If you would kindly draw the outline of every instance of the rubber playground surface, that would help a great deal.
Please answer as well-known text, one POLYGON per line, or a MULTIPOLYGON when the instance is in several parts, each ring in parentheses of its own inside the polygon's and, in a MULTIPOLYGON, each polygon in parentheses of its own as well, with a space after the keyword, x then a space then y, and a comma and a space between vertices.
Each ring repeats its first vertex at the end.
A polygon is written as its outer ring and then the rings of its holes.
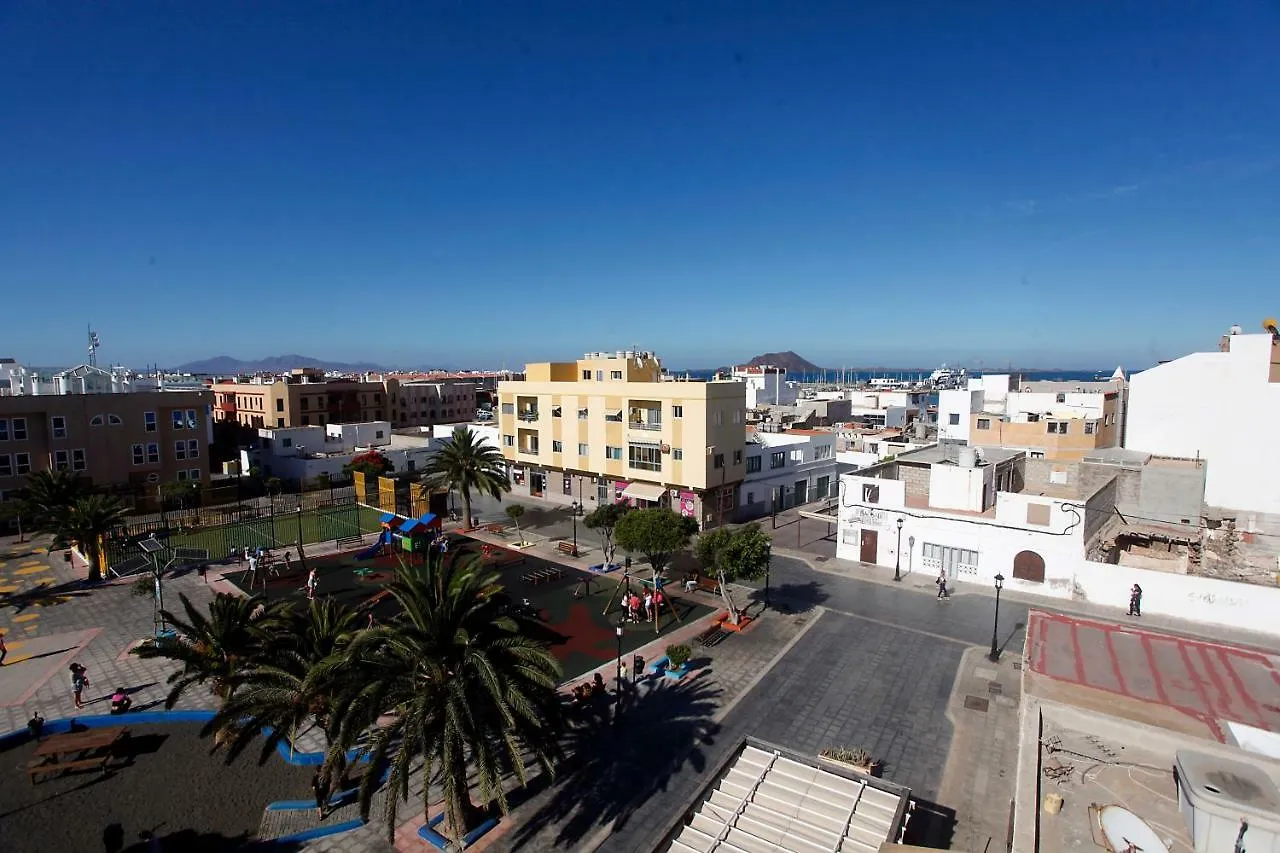
MULTIPOLYGON (((616 633, 621 613, 616 594, 622 577, 592 575, 507 548, 494 547, 491 554, 481 558, 500 575, 507 595, 517 604, 527 599, 538 612, 546 629, 545 638, 563 669, 566 681, 617 659, 618 645, 616 633), (528 576, 554 567, 564 571, 560 579, 535 584, 528 576)), ((318 570, 318 596, 331 597, 351 607, 372 610, 378 622, 394 617, 398 606, 384 590, 402 562, 422 557, 403 552, 360 558, 363 550, 306 559, 308 566, 318 570)), ((669 583, 665 588, 676 615, 663 611, 659 632, 652 623, 623 624, 622 650, 630 666, 630 652, 712 612, 711 608, 681 596, 677 584, 669 583)), ((268 598, 306 601, 305 574, 295 559, 291 575, 268 581, 268 598)), ((479 542, 458 534, 450 534, 449 559, 466 552, 481 553, 479 542)), ((246 574, 232 570, 227 577, 248 591, 246 574)), ((632 585, 639 590, 639 581, 632 579, 632 585)))

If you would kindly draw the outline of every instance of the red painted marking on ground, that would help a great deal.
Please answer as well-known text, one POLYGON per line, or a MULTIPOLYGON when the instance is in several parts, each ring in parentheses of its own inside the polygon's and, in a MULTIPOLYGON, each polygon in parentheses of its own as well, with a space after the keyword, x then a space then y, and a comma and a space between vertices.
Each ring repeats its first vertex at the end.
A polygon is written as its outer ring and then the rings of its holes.
POLYGON ((1161 673, 1154 656, 1154 651, 1149 634, 1142 632, 1140 642, 1147 659, 1148 666, 1152 676, 1153 685, 1161 704, 1170 705, 1170 701, 1162 682, 1161 673))
POLYGON ((1245 706, 1265 728, 1265 720, 1257 703, 1233 666, 1232 657, 1221 650, 1218 650, 1218 656, 1226 673, 1245 706))
POLYGON ((1035 615, 1038 625, 1039 643, 1038 658, 1033 668, 1044 673, 1047 649, 1047 639, 1048 625, 1049 621, 1043 613, 1037 612, 1035 615))
POLYGON ((1074 622, 1070 627, 1071 641, 1074 655, 1075 670, 1076 676, 1075 683, 1080 684, 1086 684, 1083 656, 1081 650, 1078 630, 1077 626, 1074 622))
MULTIPOLYGON (((1229 703, 1229 697, 1222 685, 1218 687, 1222 702, 1216 703, 1209 696, 1203 680, 1196 669, 1191 659, 1190 649, 1187 643, 1176 643, 1179 654, 1187 671, 1188 675, 1198 694, 1206 712, 1214 711, 1217 704, 1226 707, 1229 703)), ((1212 676, 1212 667, 1209 665, 1208 669, 1212 676)))
POLYGON ((1107 631, 1104 633, 1108 654, 1115 674, 1120 687, 1120 692, 1125 695, 1132 695, 1124 677, 1122 668, 1112 639, 1113 631, 1107 631))

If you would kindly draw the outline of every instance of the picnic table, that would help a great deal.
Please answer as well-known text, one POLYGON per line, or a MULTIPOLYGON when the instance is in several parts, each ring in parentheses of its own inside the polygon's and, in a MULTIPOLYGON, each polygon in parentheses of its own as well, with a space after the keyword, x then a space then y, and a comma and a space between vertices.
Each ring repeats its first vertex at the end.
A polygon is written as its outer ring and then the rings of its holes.
POLYGON ((32 759, 28 764, 27 769, 33 785, 39 775, 62 772, 66 770, 94 768, 104 770, 116 745, 130 735, 127 727, 105 727, 96 729, 50 736, 34 750, 32 759))
POLYGON ((375 569, 364 567, 353 569, 353 575, 359 578, 363 579, 375 573, 375 569))

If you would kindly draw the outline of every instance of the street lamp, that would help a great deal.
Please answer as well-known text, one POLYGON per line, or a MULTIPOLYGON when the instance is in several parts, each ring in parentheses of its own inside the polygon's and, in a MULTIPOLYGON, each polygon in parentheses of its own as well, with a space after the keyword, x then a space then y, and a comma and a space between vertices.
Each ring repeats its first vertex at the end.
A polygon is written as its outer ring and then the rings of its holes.
POLYGON ((614 722, 617 722, 620 712, 620 704, 623 687, 622 672, 622 643, 624 631, 621 625, 616 627, 617 651, 616 689, 615 702, 614 722))
POLYGON ((577 524, 577 519, 579 510, 581 506, 577 501, 571 502, 571 509, 573 525, 573 556, 578 557, 577 524))
POLYGON ((897 546, 895 554, 895 569, 894 582, 901 582, 901 577, 900 567, 901 561, 900 556, 901 544, 901 535, 904 524, 904 519, 900 517, 896 520, 897 536, 897 546))
POLYGON ((998 662, 1000 655, 997 636, 998 626, 1000 594, 1003 585, 1004 577, 998 573, 994 578, 996 594, 995 605, 995 609, 991 647, 989 655, 989 660, 993 662, 998 662))

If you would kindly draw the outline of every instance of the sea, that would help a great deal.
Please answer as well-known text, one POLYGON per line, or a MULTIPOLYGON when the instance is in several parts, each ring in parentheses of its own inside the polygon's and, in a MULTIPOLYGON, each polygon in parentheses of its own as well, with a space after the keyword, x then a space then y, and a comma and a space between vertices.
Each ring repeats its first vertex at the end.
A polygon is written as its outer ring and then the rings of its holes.
MULTIPOLYGON (((828 370, 816 373, 788 373, 785 381, 808 383, 842 382, 851 384, 867 382, 874 378, 887 378, 907 382, 927 382, 932 371, 906 370, 880 370, 872 371, 828 370)), ((969 371, 969 376, 981 376, 984 372, 995 375, 1012 373, 1021 376, 1024 381, 1059 381, 1076 382, 1107 381, 1114 371, 1114 367, 1095 370, 1016 370, 969 371)), ((673 376, 686 376, 692 379, 708 380, 714 376, 715 370, 702 369, 698 370, 669 370, 673 376)))

